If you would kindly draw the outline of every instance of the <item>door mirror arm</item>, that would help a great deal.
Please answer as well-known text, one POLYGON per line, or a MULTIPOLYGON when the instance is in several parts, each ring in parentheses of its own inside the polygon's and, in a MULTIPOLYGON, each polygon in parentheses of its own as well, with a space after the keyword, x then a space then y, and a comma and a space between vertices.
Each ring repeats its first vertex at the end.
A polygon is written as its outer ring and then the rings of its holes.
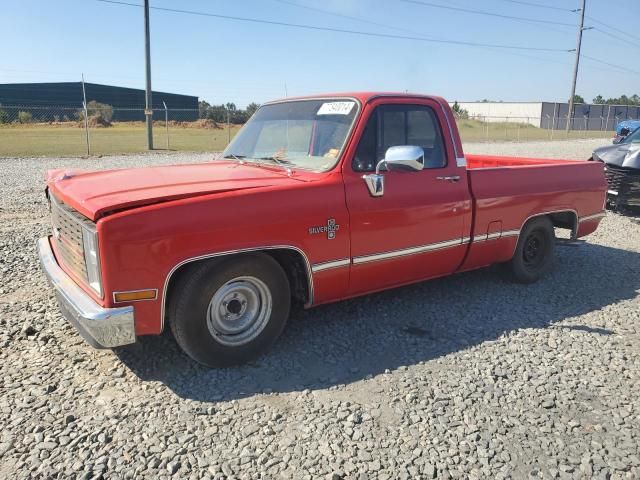
POLYGON ((424 168, 424 151, 421 147, 408 145, 391 147, 385 152, 385 158, 378 162, 375 169, 375 173, 367 174, 363 175, 362 177, 372 197, 380 197, 384 195, 384 190, 385 176, 380 172, 383 166, 389 171, 393 169, 404 170, 419 171, 424 168))

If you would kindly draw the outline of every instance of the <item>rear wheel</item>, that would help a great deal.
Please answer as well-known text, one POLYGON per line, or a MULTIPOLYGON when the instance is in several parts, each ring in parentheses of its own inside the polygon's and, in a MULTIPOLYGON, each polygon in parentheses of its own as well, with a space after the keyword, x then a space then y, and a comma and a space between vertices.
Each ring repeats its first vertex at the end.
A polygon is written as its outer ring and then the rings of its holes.
POLYGON ((269 348, 282 332, 288 318, 290 309, 290 290, 287 277, 281 266, 270 256, 258 253, 217 260, 196 265, 179 277, 171 296, 169 307, 170 326, 178 344, 190 357, 202 364, 213 367, 239 364, 255 358, 269 348))
POLYGON ((529 221, 521 231, 515 253, 508 266, 511 275, 514 280, 520 283, 533 283, 548 274, 553 265, 555 242, 555 236, 552 222, 546 217, 538 217, 529 221))

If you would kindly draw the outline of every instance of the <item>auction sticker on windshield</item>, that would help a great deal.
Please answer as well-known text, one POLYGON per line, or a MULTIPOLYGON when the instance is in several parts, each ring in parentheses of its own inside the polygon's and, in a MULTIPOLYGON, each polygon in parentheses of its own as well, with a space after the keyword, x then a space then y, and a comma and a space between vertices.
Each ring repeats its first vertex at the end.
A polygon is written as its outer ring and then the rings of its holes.
POLYGON ((346 101, 340 102, 327 102, 322 104, 317 113, 317 115, 348 115, 351 111, 354 105, 354 102, 346 101))

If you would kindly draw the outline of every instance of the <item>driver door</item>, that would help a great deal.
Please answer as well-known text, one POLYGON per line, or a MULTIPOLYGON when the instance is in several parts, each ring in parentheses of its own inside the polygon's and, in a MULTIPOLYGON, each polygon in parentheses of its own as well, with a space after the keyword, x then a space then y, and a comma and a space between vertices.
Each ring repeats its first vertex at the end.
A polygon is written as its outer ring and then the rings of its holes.
POLYGON ((468 241, 465 236, 470 227, 471 200, 467 185, 466 168, 457 166, 450 135, 445 138, 442 125, 447 126, 443 111, 437 103, 429 99, 391 99, 384 99, 376 103, 369 104, 363 113, 366 125, 359 133, 359 141, 352 158, 347 160, 343 172, 351 229, 351 249, 352 263, 349 294, 357 294, 449 274, 455 271, 463 261, 468 241), (421 147, 424 152, 423 170, 384 171, 384 191, 382 196, 372 196, 362 176, 372 173, 390 146, 412 145, 421 147))

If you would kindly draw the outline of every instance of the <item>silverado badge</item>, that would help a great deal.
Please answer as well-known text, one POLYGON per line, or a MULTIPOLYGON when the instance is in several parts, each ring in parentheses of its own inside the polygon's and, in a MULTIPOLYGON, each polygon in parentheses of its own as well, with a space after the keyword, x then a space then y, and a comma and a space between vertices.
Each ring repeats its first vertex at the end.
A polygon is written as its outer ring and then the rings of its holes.
POLYGON ((336 222, 334 218, 327 219, 327 225, 308 227, 309 234, 327 233, 327 239, 331 240, 335 238, 340 226, 336 222))

